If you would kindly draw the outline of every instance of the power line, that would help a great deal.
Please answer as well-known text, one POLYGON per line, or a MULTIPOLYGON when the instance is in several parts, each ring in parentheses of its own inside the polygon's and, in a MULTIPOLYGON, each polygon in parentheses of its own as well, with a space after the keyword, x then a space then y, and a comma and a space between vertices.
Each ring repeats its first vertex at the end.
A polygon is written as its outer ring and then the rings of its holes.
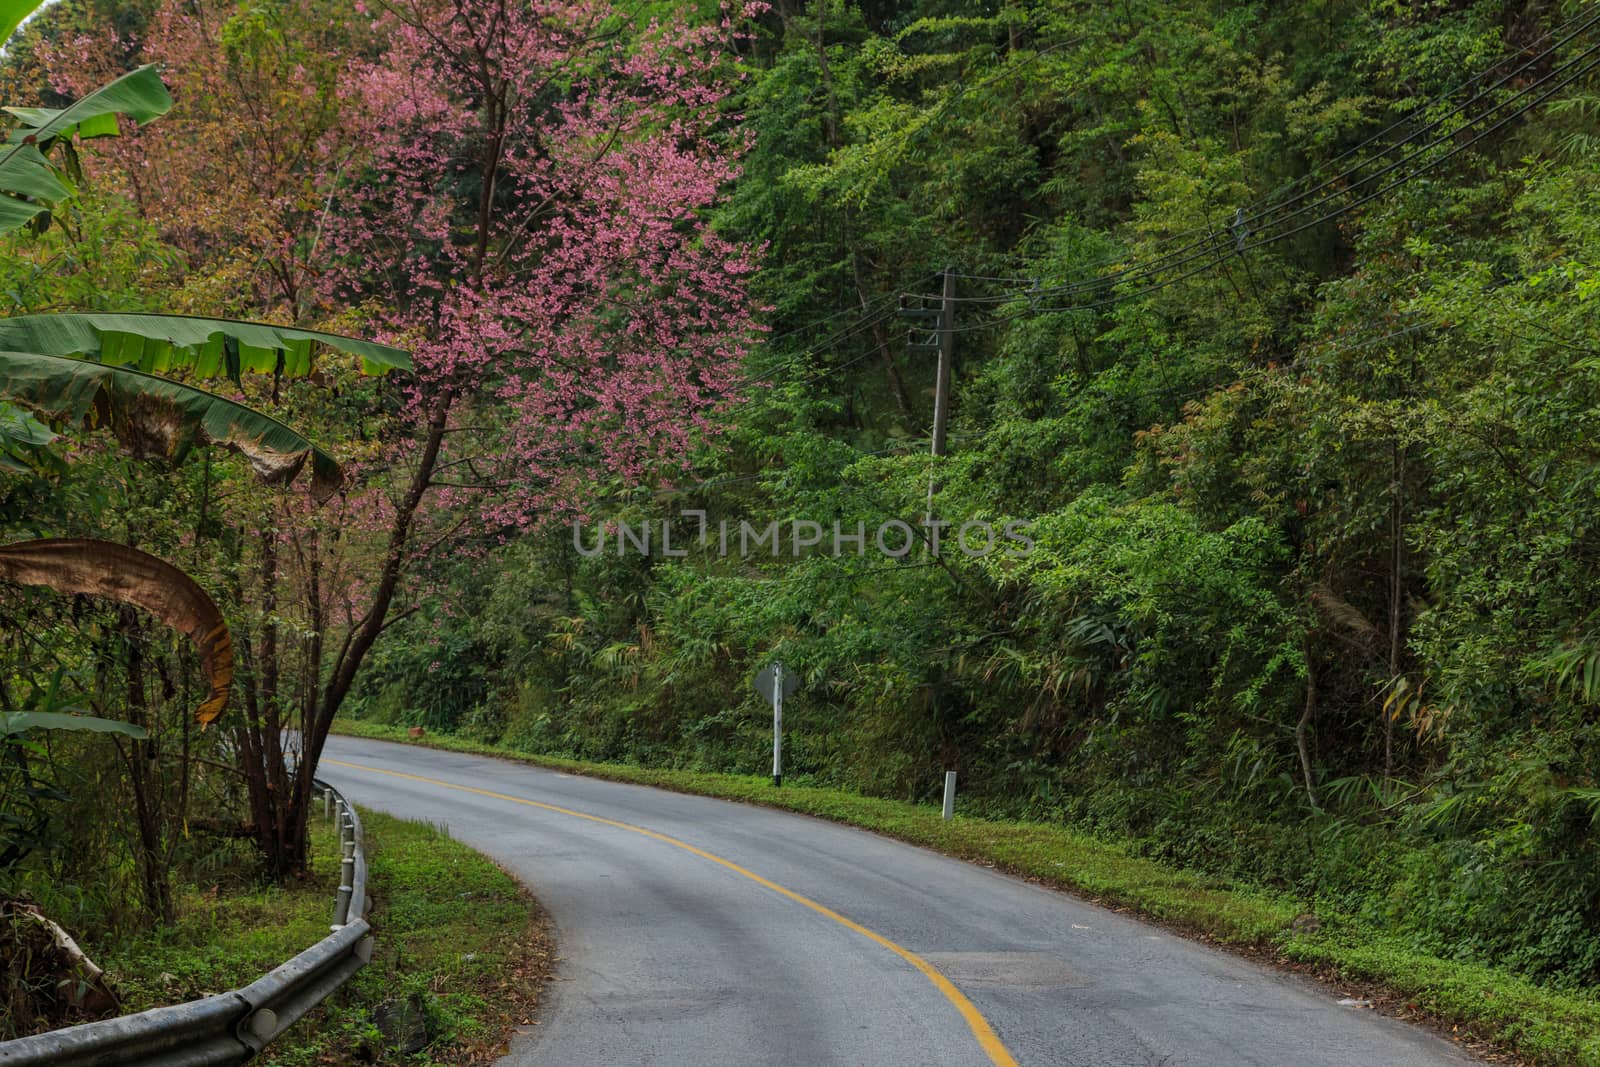
MULTIPOLYGON (((808 358, 843 343, 888 321, 895 316, 892 306, 867 315, 850 326, 838 331, 826 339, 790 356, 777 365, 759 373, 745 374, 744 381, 746 385, 764 382, 775 385, 775 377, 786 370, 800 366, 808 358)), ((801 384, 811 381, 833 368, 814 368, 812 373, 803 379, 801 384)), ((874 349, 866 354, 848 362, 844 366, 851 365, 875 353, 874 349)), ((887 294, 891 299, 895 294, 887 294)))
POLYGON ((1296 359, 1282 365, 1253 368, 1235 376, 1229 381, 1194 387, 1188 390, 1153 389, 1137 393, 1096 394, 1107 400, 1132 401, 1161 397, 1175 400, 1207 395, 1240 384, 1269 378, 1296 370, 1312 369, 1338 356, 1365 349, 1428 329, 1435 329, 1445 332, 1455 328, 1432 322, 1420 322, 1376 336, 1370 336, 1327 352, 1296 359))
MULTIPOLYGON (((1001 304, 1026 296, 1035 304, 1028 314, 1094 309, 1158 291, 1224 261, 1228 255, 1216 247, 1217 228, 1210 224, 1187 232, 1206 234, 1200 239, 1180 246, 1149 262, 1101 277, 1064 285, 993 297, 956 297, 959 302, 1001 304), (1043 297, 1068 295, 1154 279, 1160 271, 1179 269, 1204 258, 1203 266, 1153 286, 1147 292, 1111 297, 1085 304, 1039 309, 1035 301, 1043 297)), ((1288 201, 1274 205, 1269 202, 1281 193, 1270 194, 1247 216, 1240 208, 1234 223, 1249 226, 1352 178, 1372 163, 1404 148, 1536 64, 1600 20, 1600 11, 1577 16, 1540 39, 1558 38, 1544 50, 1500 78, 1373 157, 1365 157, 1348 169, 1302 191, 1288 201)), ((884 294, 860 308, 861 319, 762 373, 745 376, 748 383, 772 382, 778 375, 826 349, 834 347, 884 323, 888 316, 874 313, 874 307, 892 299, 893 294, 884 294)), ((1290 224, 1336 199, 1425 155, 1455 135, 1459 129, 1397 159, 1349 187, 1327 195, 1267 224, 1267 228, 1275 229, 1290 224)), ((1506 61, 1502 60, 1467 79, 1333 159, 1334 163, 1356 154, 1464 88, 1484 81, 1506 61)), ((1287 238, 1340 216, 1402 183, 1397 180, 1341 209, 1279 233, 1236 242, 1239 254, 1287 238)), ((1472 121, 1479 122, 1498 109, 1528 93, 1593 51, 1592 47, 1507 99, 1497 102, 1486 115, 1472 121)), ((1446 160, 1528 109, 1522 108, 1444 156, 1429 163, 1402 179, 1407 181, 1446 160)), ((857 311, 853 309, 842 309, 767 340, 768 345, 857 311)), ((906 135, 907 139, 948 111, 968 90, 962 85, 935 113, 906 135)), ((869 352, 836 366, 814 369, 802 384, 859 363, 876 352, 869 352)), ((961 327, 955 332, 972 332, 1026 316, 1019 315, 961 327)), ((972 88, 981 88, 1017 71, 1016 67, 1004 67, 972 88)), ((1023 66, 1082 39, 1078 38, 1032 54, 1023 66)), ((985 281, 1025 281, 1031 279, 978 275, 958 276, 985 281)), ((1299 183, 1299 179, 1284 187, 1284 192, 1299 183)), ((1546 93, 1536 103, 1552 94, 1546 93)))
MULTIPOLYGON (((1206 236, 1179 246, 1147 262, 1102 276, 1054 286, 990 297, 968 297, 964 301, 976 303, 1005 303, 1025 296, 1035 300, 1047 296, 1059 296, 1143 280, 1164 270, 1176 270, 1202 257, 1226 258, 1215 254, 1220 233, 1243 230, 1236 238, 1236 250, 1243 251, 1248 239, 1251 223, 1259 223, 1269 215, 1350 179, 1369 165, 1406 146, 1519 74, 1533 66, 1600 20, 1600 10, 1586 18, 1575 19, 1567 24, 1580 23, 1577 28, 1531 59, 1470 99, 1462 102, 1405 138, 1282 204, 1271 207, 1262 206, 1248 216, 1239 208, 1232 223, 1219 226, 1213 223, 1189 232, 1205 231, 1206 236)), ((1427 154, 1466 129, 1489 118, 1493 113, 1541 87, 1594 52, 1597 46, 1591 46, 1507 98, 1496 102, 1490 109, 1466 125, 1431 141, 1415 151, 1401 156, 1381 169, 1267 224, 1266 229, 1284 226, 1427 154)), ((1529 109, 1524 106, 1469 141, 1468 146, 1529 109)), ((1281 239, 1337 216, 1341 211, 1324 216, 1307 225, 1273 236, 1273 240, 1281 239)), ((1452 152, 1423 166, 1410 176, 1414 176, 1456 154, 1452 152)), ((1587 72, 1591 66, 1558 83, 1556 90, 1587 72)), ((1381 132, 1351 151, 1356 151, 1380 137, 1381 132)), ((1536 100, 1535 105, 1552 95, 1554 90, 1546 92, 1536 100)), ((1271 242, 1258 239, 1251 247, 1258 247, 1271 242)), ((1358 201, 1352 208, 1373 198, 1369 196, 1358 201)), ((1393 188, 1398 183, 1391 183, 1379 192, 1393 188)), ((1425 105, 1412 114, 1424 111, 1429 105, 1425 105)), ((1388 128, 1395 129, 1409 118, 1388 128)))
MULTIPOLYGON (((1238 383, 1262 379, 1294 370, 1318 366, 1338 356, 1361 350, 1427 329, 1435 329, 1446 332, 1455 328, 1432 322, 1418 322, 1377 336, 1369 335, 1328 352, 1302 358, 1277 366, 1255 368, 1228 381, 1212 383, 1177 392, 1167 389, 1156 389, 1136 393, 1098 394, 1102 399, 1124 401, 1163 397, 1174 399, 1209 394, 1238 383)), ((691 485, 653 491, 631 497, 606 498, 593 503, 635 503, 645 499, 688 494, 769 477, 773 472, 763 471, 706 480, 691 485)), ((929 445, 930 438, 906 438, 877 450, 854 453, 848 462, 878 457, 899 451, 918 451, 929 445)), ((987 429, 948 434, 948 439, 969 441, 986 438, 995 432, 995 426, 987 429)))
MULTIPOLYGON (((1315 179, 1317 170, 1290 180, 1253 203, 1254 212, 1243 219, 1246 223, 1258 221, 1270 211, 1283 209, 1318 191, 1353 175, 1369 162, 1405 145, 1488 94, 1486 90, 1461 103, 1400 141, 1389 146, 1375 157, 1366 157, 1348 170, 1332 177, 1282 203, 1273 204, 1274 200, 1291 192, 1297 185, 1315 179)), ((1322 169, 1335 166, 1426 114, 1430 109, 1448 101, 1463 90, 1482 82, 1514 57, 1508 53, 1497 59, 1487 67, 1440 92, 1356 145, 1346 149, 1322 165, 1322 169)), ((1599 13, 1579 14, 1557 27, 1541 34, 1519 50, 1523 54, 1558 35, 1566 34, 1515 70, 1501 77, 1489 90, 1496 88, 1532 67, 1600 19, 1599 13)), ((957 273, 958 278, 981 281, 1037 284, 1037 275, 998 276, 957 273)), ((1162 243, 1171 244, 1198 235, 1210 235, 1216 231, 1215 223, 1204 223, 1168 236, 1162 243)), ((1112 265, 1124 257, 1112 256, 1087 264, 1086 270, 1112 265)), ((1171 258, 1196 246, 1199 241, 1189 241, 1161 258, 1171 258)), ((983 298, 965 298, 972 302, 983 302, 983 298)), ((987 302, 1000 302, 995 297, 987 302)))
MULTIPOLYGON (((1463 126, 1440 136, 1348 186, 1267 223, 1260 232, 1239 235, 1231 251, 1220 244, 1216 225, 1193 229, 1207 235, 1145 263, 1099 277, 1047 288, 1037 287, 1000 296, 955 298, 964 302, 1000 304, 1027 298, 1031 306, 1026 310, 951 330, 963 334, 1042 314, 1094 310, 1154 294, 1244 253, 1273 244, 1340 217, 1434 168, 1473 146, 1596 67, 1599 61, 1579 66, 1599 45, 1592 45, 1463 126), (1574 67, 1579 68, 1540 93, 1536 98, 1433 159, 1423 158, 1502 108, 1528 95, 1574 67), (1295 224, 1340 197, 1348 196, 1373 181, 1422 159, 1415 169, 1341 207, 1295 224), (1095 291, 1110 293, 1104 299, 1039 308, 1039 298, 1095 291), (1160 281, 1160 272, 1176 270, 1198 262, 1198 266, 1160 281), (1118 287, 1141 285, 1137 291, 1117 292, 1118 287)), ((1600 12, 1574 18, 1540 40, 1565 33, 1541 53, 1391 146, 1277 206, 1262 206, 1247 217, 1240 208, 1234 221, 1248 226, 1358 174, 1362 169, 1413 142, 1540 61, 1600 20, 1600 12)), ((826 349, 849 340, 888 321, 893 313, 870 310, 894 296, 886 293, 861 308, 862 319, 748 381, 766 381, 826 349)), ((1336 158, 1335 162, 1356 153, 1461 88, 1484 80, 1501 64, 1497 62, 1336 158)), ((839 365, 815 368, 800 384, 842 371, 878 353, 876 347, 839 365)), ((998 282, 1032 280, 973 274, 957 276, 998 282)), ((985 85, 1016 70, 1008 68, 978 84, 985 85)), ((817 320, 828 321, 857 310, 849 308, 817 320)), ((964 87, 936 115, 941 113, 966 91, 964 87)), ((1069 42, 1031 56, 1030 62, 1069 42)), ((784 338, 809 327, 801 327, 779 336, 784 338)))
MULTIPOLYGON (((1558 34, 1572 31, 1490 86, 1399 141, 1387 146, 1375 156, 1363 158, 1347 169, 1281 203, 1271 204, 1274 199, 1292 190, 1295 185, 1315 178, 1315 171, 1284 185, 1257 202, 1255 211, 1242 217, 1242 208, 1236 215, 1236 220, 1248 225, 1261 220, 1271 211, 1282 210, 1324 189, 1328 189, 1352 177, 1369 163, 1405 146, 1513 78, 1551 55, 1560 47, 1594 24, 1600 16, 1598 12, 1590 16, 1579 15, 1535 40, 1540 43, 1558 34)), ((1463 89, 1482 81, 1511 57, 1505 55, 1483 70, 1425 101, 1388 126, 1336 156, 1325 165, 1331 167, 1355 155, 1448 100, 1463 89)), ((1187 234, 1204 233, 1209 240, 1217 231, 1216 223, 1207 223, 1190 229, 1187 234)), ((1168 258, 1196 246, 1197 241, 1166 254, 1168 258)))
MULTIPOLYGON (((1177 269, 1200 260, 1204 262, 1175 276, 1158 281, 1159 267, 1152 266, 1058 288, 1014 293, 1002 300, 1008 303, 1027 297, 1033 305, 1029 309, 955 329, 961 333, 989 328, 1041 314, 1093 310, 1147 296, 1211 269, 1230 258, 1273 244, 1340 217, 1431 170, 1488 137, 1600 65, 1597 58, 1544 89, 1539 96, 1447 152, 1420 164, 1416 169, 1343 206, 1281 232, 1256 234, 1227 248, 1214 242, 1166 268, 1177 269), (1107 298, 1083 303, 1041 307, 1035 302, 1040 295, 1067 295, 1089 289, 1114 291, 1107 298), (1137 291, 1114 293, 1119 286, 1146 285, 1137 291)), ((1449 142, 1449 136, 1438 139, 1399 162, 1415 159, 1449 142)), ((1596 43, 1562 66, 1561 71, 1578 63, 1600 49, 1596 43)), ((1559 72, 1554 72, 1517 94, 1517 98, 1546 83, 1559 72)), ((1272 225, 1288 225, 1310 211, 1303 209, 1272 225)), ((1357 184, 1393 171, 1395 163, 1357 184)), ((1329 196, 1314 207, 1334 198, 1329 196)))
MULTIPOLYGON (((770 345, 807 331, 823 323, 854 313, 867 313, 872 305, 896 299, 896 291, 882 294, 858 308, 844 308, 819 317, 803 325, 795 327, 765 339, 764 343, 770 345)), ((918 285, 939 276, 937 271, 922 275, 913 285, 918 285)))
MULTIPOLYGON (((900 140, 900 146, 939 119, 971 89, 982 89, 1007 76, 1012 76, 1051 53, 1082 42, 1085 38, 1079 37, 1060 42, 1032 53, 1018 64, 1005 66, 971 86, 956 82, 956 91, 919 125, 907 131, 900 140)), ((834 319, 857 309, 841 309, 810 324, 792 329, 767 340, 769 345, 803 331, 818 323, 834 319)), ((842 338, 830 338, 799 354, 786 365, 795 365, 800 360, 838 342, 842 338)), ((785 367, 781 366, 761 375, 749 377, 748 382, 768 381, 785 367)), ((880 296, 859 310, 866 315, 871 304, 896 299, 898 293, 888 293, 880 296)), ((854 333, 877 324, 880 320, 869 323, 858 323, 854 333)), ((927 280, 927 275, 917 281, 927 280)))
MULTIPOLYGON (((727 485, 752 481, 771 476, 771 470, 704 480, 692 484, 625 496, 603 498, 591 502, 590 506, 619 503, 638 503, 648 499, 687 495, 727 485)), ((929 442, 929 438, 904 438, 875 451, 855 452, 850 462, 887 455, 897 451, 925 449, 929 442)), ((980 435, 972 433, 949 435, 950 439, 963 439, 980 435)))
MULTIPOLYGON (((1045 56, 1061 49, 1082 42, 1083 36, 1060 42, 1032 53, 1018 64, 1005 66, 970 87, 957 81, 956 91, 919 125, 907 131, 900 139, 900 146, 939 119, 971 89, 982 89, 1005 77, 1014 75, 1045 56)), ((804 326, 794 328, 768 339, 766 343, 771 344, 809 329, 818 324, 849 314, 857 309, 841 309, 804 326)), ((882 295, 860 309, 865 316, 872 304, 895 300, 899 294, 892 292, 882 295)), ((824 346, 838 342, 834 339, 829 339, 799 354, 800 358, 812 354, 824 346)), ((751 381, 770 380, 770 375, 754 377, 751 381)), ((926 280, 931 275, 924 275, 916 284, 926 280)))
MULTIPOLYGON (((1403 150, 1539 62, 1600 20, 1599 13, 1575 18, 1545 38, 1572 30, 1545 50, 1378 153, 1276 205, 1269 202, 1281 193, 1269 194, 1248 216, 1240 208, 1234 223, 1258 223, 1277 213, 1257 232, 1237 237, 1232 250, 1219 247, 1216 225, 1195 228, 1206 235, 1149 263, 1078 283, 1009 294, 986 302, 1065 295, 1090 289, 1108 290, 1157 278, 1158 272, 1205 260, 1198 266, 1134 293, 1113 293, 1108 299, 1058 307, 1033 307, 1022 313, 951 331, 967 332, 1034 315, 1092 309, 1151 294, 1218 265, 1231 256, 1273 244, 1340 217, 1447 162, 1499 130, 1600 65, 1600 59, 1584 63, 1600 46, 1592 45, 1508 97, 1496 101, 1483 114, 1407 153, 1403 150), (1413 163, 1417 166, 1350 202, 1317 215, 1317 210, 1413 163), (1527 103, 1474 132, 1468 139, 1431 158, 1430 154, 1493 117, 1500 110, 1536 92, 1527 103), (1398 152, 1402 153, 1384 166, 1343 188, 1335 188, 1375 163, 1398 152), (1287 208, 1311 200, 1292 212, 1287 208), (1335 190, 1313 200, 1323 190, 1335 190)), ((1336 357, 1419 332, 1437 324, 1416 323, 1277 367, 1261 368, 1233 379, 1235 384, 1320 365, 1336 357)), ((851 338, 888 320, 893 314, 870 310, 888 299, 888 293, 864 306, 861 319, 799 355, 799 359, 851 338)), ((1213 383, 1176 394, 1169 389, 1115 396, 1124 401, 1159 395, 1172 399, 1213 393, 1231 383, 1213 383)), ((1359 152, 1427 110, 1426 104, 1335 158, 1334 163, 1359 152)), ((680 494, 768 476, 762 473, 713 480, 652 495, 680 494)), ((807 381, 827 373, 841 371, 877 353, 875 349, 836 366, 817 369, 807 381)), ((1034 280, 1023 276, 1007 277, 956 273, 969 280, 1010 283, 1034 280)), ((898 442, 889 448, 857 455, 857 459, 886 454, 915 442, 898 442)), ((1499 63, 1448 91, 1485 81, 1499 63)), ((958 435, 964 439, 988 437, 992 430, 958 435)), ((830 321, 848 312, 842 311, 818 321, 830 321)))
MULTIPOLYGON (((1577 16, 1549 33, 1547 37, 1571 29, 1569 33, 1515 69, 1506 74, 1489 86, 1457 104, 1399 141, 1386 147, 1375 156, 1364 157, 1348 170, 1304 191, 1278 207, 1285 207, 1329 187, 1373 161, 1415 140, 1422 134, 1439 127, 1453 115, 1460 114, 1475 103, 1553 54, 1561 47, 1573 40, 1600 20, 1600 7, 1589 17, 1577 16)), ((1424 115, 1432 104, 1442 103, 1462 89, 1485 78, 1504 60, 1500 60, 1483 71, 1433 98, 1431 102, 1414 109, 1406 116, 1335 158, 1334 163, 1360 152, 1417 116, 1424 115)), ((1265 214, 1264 210, 1246 218, 1247 223, 1255 221, 1265 214)))

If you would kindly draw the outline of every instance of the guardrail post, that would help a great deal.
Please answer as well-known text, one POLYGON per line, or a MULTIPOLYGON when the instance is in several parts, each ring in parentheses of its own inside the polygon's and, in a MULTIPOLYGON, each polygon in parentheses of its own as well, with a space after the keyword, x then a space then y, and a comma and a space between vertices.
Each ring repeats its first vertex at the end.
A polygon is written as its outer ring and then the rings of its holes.
POLYGON ((342 852, 340 880, 331 930, 339 930, 347 923, 354 887, 355 859, 354 852, 356 843, 353 836, 345 836, 351 827, 347 825, 341 835, 341 848, 342 852))
POLYGON ((323 791, 323 815, 325 819, 330 819, 332 815, 333 793, 330 787, 323 791))

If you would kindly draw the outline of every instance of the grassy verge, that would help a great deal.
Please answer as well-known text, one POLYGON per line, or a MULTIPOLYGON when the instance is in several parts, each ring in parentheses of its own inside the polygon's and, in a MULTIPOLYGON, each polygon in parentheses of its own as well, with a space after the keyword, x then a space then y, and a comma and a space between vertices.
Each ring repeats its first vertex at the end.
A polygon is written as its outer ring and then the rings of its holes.
POLYGON ((1064 826, 959 817, 946 823, 933 808, 821 788, 786 786, 779 791, 764 777, 600 764, 526 753, 446 735, 412 739, 400 728, 341 720, 334 731, 349 735, 508 758, 562 771, 781 808, 853 825, 1089 896, 1097 902, 1157 919, 1187 933, 1356 984, 1391 1013, 1432 1021, 1459 1037, 1481 1039, 1537 1064, 1600 1067, 1600 1000, 1540 987, 1501 970, 1414 954, 1375 932, 1323 915, 1318 930, 1296 930, 1295 919, 1313 910, 1307 902, 1164 865, 1064 826))
MULTIPOLYGON (((373 960, 348 985, 269 1048, 265 1063, 289 1067, 308 1065, 470 1063, 490 1060, 516 1025, 527 1021, 552 960, 541 913, 517 883, 485 858, 429 825, 363 812, 370 868, 376 946, 373 960), (388 1046, 373 1019, 384 1002, 402 1002, 419 1009, 429 1044, 410 1056, 388 1046)), ((332 832, 320 823, 313 831, 314 875, 293 886, 224 894, 186 890, 178 925, 102 951, 102 960, 131 1012, 242 986, 327 935, 337 877, 337 846, 332 832)))

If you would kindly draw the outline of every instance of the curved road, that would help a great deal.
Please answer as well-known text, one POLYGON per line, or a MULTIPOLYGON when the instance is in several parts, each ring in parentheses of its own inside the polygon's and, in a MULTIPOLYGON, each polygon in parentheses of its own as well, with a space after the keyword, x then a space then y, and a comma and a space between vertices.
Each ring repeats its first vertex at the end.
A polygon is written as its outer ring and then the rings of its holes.
POLYGON ((337 737, 330 738, 320 772, 359 805, 446 825, 453 836, 495 858, 531 887, 554 919, 561 962, 537 1028, 515 1043, 504 1064, 597 1067, 844 1067, 954 1067, 1020 1064, 1041 1067, 1150 1067, 1154 1065, 1432 1067, 1477 1062, 1432 1034, 1357 1008, 1340 1007, 1326 990, 1047 889, 878 836, 807 817, 729 802, 577 777, 501 760, 337 737))

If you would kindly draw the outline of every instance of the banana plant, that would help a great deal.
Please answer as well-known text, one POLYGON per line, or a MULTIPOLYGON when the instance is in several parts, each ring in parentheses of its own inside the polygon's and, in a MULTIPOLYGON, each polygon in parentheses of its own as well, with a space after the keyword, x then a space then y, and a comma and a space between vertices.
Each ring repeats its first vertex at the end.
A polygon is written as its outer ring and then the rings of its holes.
POLYGON ((365 374, 411 369, 409 355, 399 348, 325 332, 258 323, 190 316, 86 313, 18 316, 0 320, 0 467, 28 467, 27 451, 48 444, 50 429, 39 422, 109 428, 134 455, 181 461, 195 445, 214 444, 243 454, 261 479, 274 484, 290 482, 310 462, 313 497, 322 501, 338 488, 342 478, 338 463, 301 433, 246 404, 161 375, 178 371, 197 379, 224 377, 241 386, 244 372, 303 378, 313 372, 315 348, 322 345, 360 357, 365 374))
POLYGON ((398 348, 338 334, 262 323, 196 316, 132 313, 61 313, 14 316, 0 320, 0 351, 87 358, 112 366, 131 366, 148 373, 163 374, 184 369, 201 378, 226 377, 238 383, 245 371, 296 378, 308 376, 314 368, 314 354, 319 345, 359 356, 368 375, 412 368, 408 353, 398 348))
MULTIPOLYGON (((244 404, 190 383, 223 376, 241 388, 245 372, 292 378, 310 376, 319 346, 358 356, 364 374, 411 368, 409 354, 395 347, 326 332, 270 324, 194 316, 116 313, 61 313, 0 318, 0 469, 19 472, 49 464, 50 424, 109 428, 135 455, 180 461, 196 445, 214 444, 243 454, 260 477, 271 483, 289 482, 310 463, 313 497, 325 500, 340 484, 340 468, 333 458, 290 427, 244 404), (177 372, 188 382, 162 377, 177 372)), ((130 72, 62 109, 5 107, 17 123, 0 149, 0 233, 50 221, 49 211, 76 195, 75 139, 119 135, 121 116, 143 123, 159 118, 173 103, 153 65, 130 72)), ((25 2, 0 8, 0 29, 6 37, 36 5, 25 2)))
MULTIPOLYGON (((63 538, 26 541, 0 547, 0 581, 18 585, 48 588, 61 595, 88 595, 139 608, 190 639, 196 648, 211 691, 195 711, 196 719, 204 725, 214 721, 227 706, 234 670, 232 636, 221 613, 211 597, 188 575, 160 558, 124 545, 92 539, 63 538)), ((36 726, 100 729, 96 721, 65 722, 76 717, 52 713, 9 713, 3 724, 5 734, 36 726)))
POLYGON ((149 739, 145 726, 121 720, 83 714, 78 708, 65 705, 60 696, 66 668, 58 666, 48 685, 36 691, 28 702, 37 706, 27 710, 0 710, 0 877, 20 864, 31 852, 53 848, 58 840, 50 831, 53 804, 71 801, 71 797, 50 781, 37 777, 35 759, 48 760, 48 749, 27 737, 30 732, 44 730, 123 735, 138 742, 149 739))
POLYGON ((138 740, 147 739, 148 733, 144 727, 119 720, 67 712, 47 712, 19 711, 15 712, 0 712, 0 738, 8 737, 36 729, 49 729, 85 732, 116 733, 138 740))
POLYGON ((126 367, 113 367, 88 360, 48 355, 0 351, 0 392, 54 423, 110 428, 121 444, 137 458, 163 458, 179 464, 196 445, 215 445, 243 454, 258 477, 269 484, 289 483, 310 460, 313 499, 326 500, 341 483, 341 470, 335 459, 291 427, 258 410, 199 388, 126 367))
POLYGON ((47 447, 58 437, 50 428, 27 411, 12 404, 0 401, 0 472, 25 474, 51 466, 54 455, 47 447))

